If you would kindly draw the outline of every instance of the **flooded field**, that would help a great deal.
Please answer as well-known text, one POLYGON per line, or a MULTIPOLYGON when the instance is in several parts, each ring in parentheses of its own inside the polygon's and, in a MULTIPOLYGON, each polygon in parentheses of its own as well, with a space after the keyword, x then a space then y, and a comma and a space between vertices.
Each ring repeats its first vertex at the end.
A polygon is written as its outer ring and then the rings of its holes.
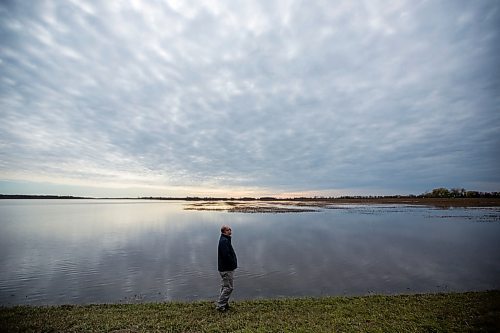
POLYGON ((307 296, 383 294, 500 289, 500 241, 500 207, 443 207, 388 203, 381 204, 297 202, 207 202, 119 200, 1 200, 0 205, 0 304, 81 304, 111 302, 129 302, 215 299, 219 290, 219 278, 216 269, 216 252, 221 223, 233 226, 233 245, 238 256, 239 267, 235 274, 234 299, 307 296))

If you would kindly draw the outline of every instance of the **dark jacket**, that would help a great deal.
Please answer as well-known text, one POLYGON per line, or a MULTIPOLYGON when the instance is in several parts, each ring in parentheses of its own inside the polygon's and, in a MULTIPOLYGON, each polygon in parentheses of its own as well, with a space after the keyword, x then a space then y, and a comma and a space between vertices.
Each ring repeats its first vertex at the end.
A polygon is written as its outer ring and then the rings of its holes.
POLYGON ((221 234, 218 246, 218 271, 222 272, 225 271, 234 271, 237 267, 237 258, 231 243, 231 237, 223 234, 221 234))

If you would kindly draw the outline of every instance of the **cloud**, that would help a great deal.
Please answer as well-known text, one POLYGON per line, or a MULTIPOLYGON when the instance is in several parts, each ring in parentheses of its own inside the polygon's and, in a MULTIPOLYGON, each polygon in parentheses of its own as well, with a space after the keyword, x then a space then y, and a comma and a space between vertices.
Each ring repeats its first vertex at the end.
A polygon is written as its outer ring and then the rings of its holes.
POLYGON ((71 179, 105 183, 228 189, 265 189, 278 192, 347 189, 423 191, 436 186, 465 186, 480 184, 483 190, 495 190, 500 182, 498 175, 500 77, 498 67, 500 5, 493 2, 446 1, 437 3, 406 1, 388 4, 369 1, 304 4, 296 1, 235 3, 231 2, 65 2, 44 1, 35 3, 5 2, 0 6, 0 78, 0 174, 3 179, 71 179))

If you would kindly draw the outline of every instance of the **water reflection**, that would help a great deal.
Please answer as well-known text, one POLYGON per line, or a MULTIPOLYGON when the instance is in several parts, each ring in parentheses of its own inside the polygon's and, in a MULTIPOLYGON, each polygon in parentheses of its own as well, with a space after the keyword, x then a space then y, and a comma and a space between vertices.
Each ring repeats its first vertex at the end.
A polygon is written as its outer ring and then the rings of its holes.
POLYGON ((2 200, 0 204, 0 304, 47 304, 216 299, 219 279, 216 269, 216 250, 220 225, 226 223, 233 226, 235 248, 240 266, 236 273, 234 299, 268 297, 339 295, 353 295, 373 293, 427 292, 496 289, 500 288, 500 266, 498 262, 500 223, 476 223, 485 215, 499 216, 498 209, 455 209, 445 211, 446 218, 441 218, 443 211, 420 207, 388 206, 350 206, 343 209, 324 209, 319 212, 294 214, 253 214, 199 211, 183 211, 183 202, 56 200, 2 200))

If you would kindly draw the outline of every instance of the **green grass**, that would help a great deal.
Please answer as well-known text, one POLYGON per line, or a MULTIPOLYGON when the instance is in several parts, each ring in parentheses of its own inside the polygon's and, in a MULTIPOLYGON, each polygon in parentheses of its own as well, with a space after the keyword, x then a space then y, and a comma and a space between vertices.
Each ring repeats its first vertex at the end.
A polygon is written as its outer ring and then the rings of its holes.
POLYGON ((232 303, 232 309, 226 313, 218 313, 214 308, 213 303, 208 301, 187 303, 176 302, 135 304, 108 304, 77 306, 30 306, 0 307, 0 332, 197 332, 406 332, 500 332, 500 291, 482 292, 384 296, 307 298, 293 299, 241 301, 232 303))

